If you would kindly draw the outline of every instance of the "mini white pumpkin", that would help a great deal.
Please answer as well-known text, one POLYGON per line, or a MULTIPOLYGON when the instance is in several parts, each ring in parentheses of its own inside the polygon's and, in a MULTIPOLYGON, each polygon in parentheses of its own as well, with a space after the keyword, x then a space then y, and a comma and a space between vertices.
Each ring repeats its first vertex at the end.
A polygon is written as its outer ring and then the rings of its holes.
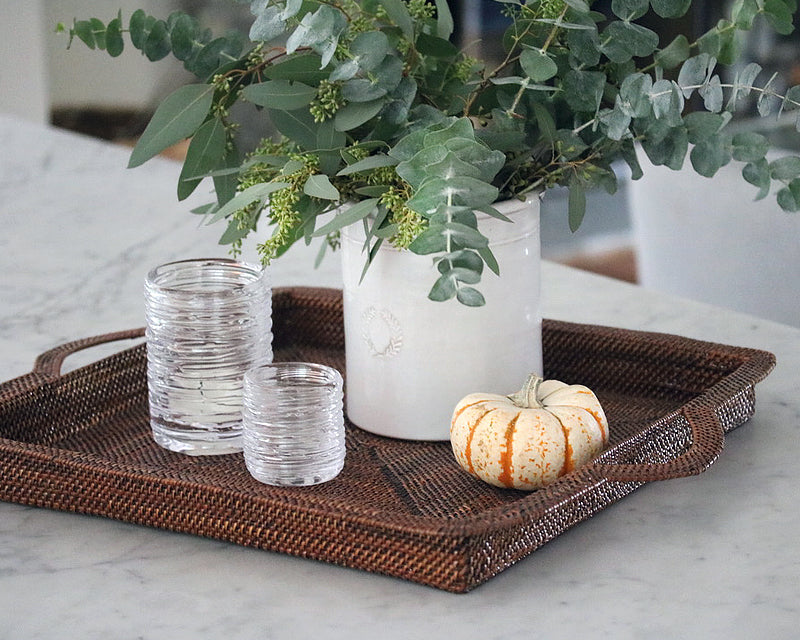
POLYGON ((542 487, 590 460, 601 452, 607 444, 609 432, 607 418, 595 394, 584 385, 569 385, 556 380, 545 380, 531 373, 522 390, 511 396, 485 393, 474 393, 466 396, 457 404, 452 417, 450 433, 452 449, 460 466, 473 475, 495 486, 528 490, 542 487))

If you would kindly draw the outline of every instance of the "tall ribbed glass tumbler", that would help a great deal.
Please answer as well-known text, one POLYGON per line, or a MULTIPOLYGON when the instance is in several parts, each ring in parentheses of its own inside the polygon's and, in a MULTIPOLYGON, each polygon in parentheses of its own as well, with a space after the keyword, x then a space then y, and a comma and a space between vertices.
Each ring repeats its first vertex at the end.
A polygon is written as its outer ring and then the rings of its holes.
POLYGON ((193 455, 228 454, 242 451, 242 382, 247 369, 272 362, 271 290, 267 274, 261 267, 224 259, 197 259, 174 262, 159 266, 148 273, 145 283, 147 366, 151 427, 155 441, 166 449, 193 455))
POLYGON ((249 370, 244 378, 243 433, 244 458, 247 467, 252 476, 266 484, 304 486, 325 482, 337 476, 344 466, 345 454, 345 435, 343 411, 343 382, 341 374, 335 369, 319 364, 294 362, 272 364, 249 370))

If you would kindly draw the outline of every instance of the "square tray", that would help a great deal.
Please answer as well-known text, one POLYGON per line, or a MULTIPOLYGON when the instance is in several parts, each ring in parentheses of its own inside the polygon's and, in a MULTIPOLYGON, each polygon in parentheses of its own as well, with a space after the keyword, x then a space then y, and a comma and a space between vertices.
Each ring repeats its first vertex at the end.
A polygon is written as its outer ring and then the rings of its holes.
MULTIPOLYGON (((309 488, 271 487, 251 479, 240 455, 192 457, 166 451, 153 442, 149 428, 145 344, 140 344, 68 373, 60 374, 62 359, 78 350, 108 341, 141 337, 142 330, 125 331, 68 343, 39 356, 32 372, 0 385, 0 500, 89 514, 209 537, 394 576, 454 592, 466 592, 502 571, 551 539, 649 481, 696 474, 708 467, 721 452, 724 434, 749 419, 755 408, 754 385, 768 374, 776 360, 769 352, 703 342, 675 336, 544 320, 545 377, 587 385, 596 392, 609 417, 611 444, 596 460, 568 474, 547 488, 529 493, 494 488, 472 478, 458 467, 447 442, 408 442, 379 437, 347 424, 347 464, 336 480, 309 488)), ((274 360, 308 360, 345 370, 341 291, 327 289, 293 288, 273 291, 274 360)))

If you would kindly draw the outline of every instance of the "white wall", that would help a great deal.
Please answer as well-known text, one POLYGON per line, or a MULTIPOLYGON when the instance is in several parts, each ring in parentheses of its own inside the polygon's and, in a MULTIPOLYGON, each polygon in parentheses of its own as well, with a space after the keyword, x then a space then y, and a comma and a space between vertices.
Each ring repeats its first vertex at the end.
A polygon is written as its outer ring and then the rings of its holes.
POLYGON ((47 122, 49 118, 49 97, 44 40, 44 27, 43 4, 41 0, 0 0, 0 112, 11 113, 35 122, 47 122))

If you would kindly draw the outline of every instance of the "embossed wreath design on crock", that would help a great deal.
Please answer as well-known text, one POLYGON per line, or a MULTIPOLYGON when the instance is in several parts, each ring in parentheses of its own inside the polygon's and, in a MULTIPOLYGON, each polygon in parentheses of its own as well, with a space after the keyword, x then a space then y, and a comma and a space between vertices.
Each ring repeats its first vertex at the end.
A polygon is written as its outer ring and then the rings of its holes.
POLYGON ((362 314, 363 329, 361 335, 368 348, 369 352, 373 357, 388 358, 397 355, 401 350, 403 343, 403 333, 398 319, 386 308, 377 309, 374 305, 369 305, 362 314), (387 332, 386 336, 380 334, 387 332))

